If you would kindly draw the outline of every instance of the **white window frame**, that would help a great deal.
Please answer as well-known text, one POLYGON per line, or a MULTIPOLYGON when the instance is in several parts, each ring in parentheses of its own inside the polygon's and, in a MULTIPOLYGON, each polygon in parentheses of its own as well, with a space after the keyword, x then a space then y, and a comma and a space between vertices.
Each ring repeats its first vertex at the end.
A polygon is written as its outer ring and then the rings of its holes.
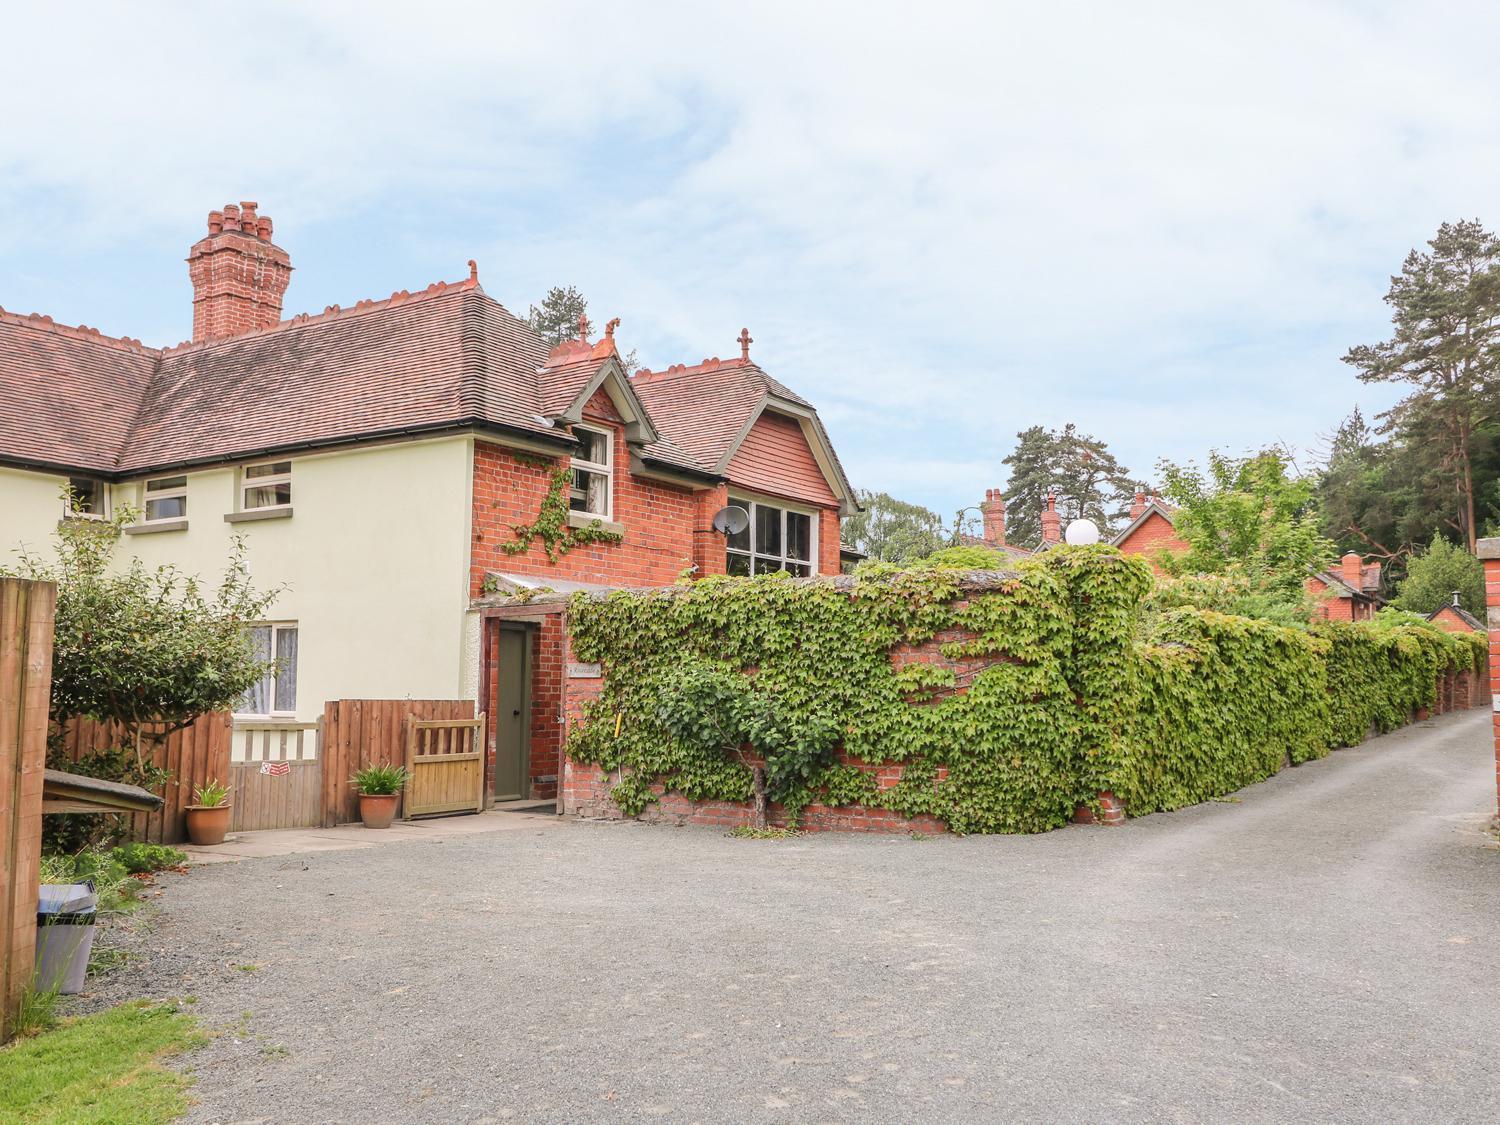
POLYGON ((83 519, 106 520, 110 517, 112 506, 111 488, 108 482, 102 479, 83 474, 68 476, 69 499, 65 506, 65 517, 71 519, 83 519), (73 492, 73 481, 84 480, 94 483, 100 503, 100 510, 92 512, 79 511, 73 507, 72 500, 73 492))
POLYGON ((275 511, 291 508, 292 462, 287 457, 273 460, 253 463, 242 466, 240 473, 240 483, 239 498, 241 511, 275 511), (289 500, 283 504, 251 505, 246 497, 251 490, 285 483, 289 489, 289 500), (287 466, 285 471, 252 478, 249 474, 250 470, 265 467, 273 467, 282 464, 287 466))
POLYGON ((750 550, 744 551, 726 546, 726 561, 731 554, 750 558, 751 575, 764 572, 757 570, 757 563, 763 558, 774 558, 783 564, 791 563, 808 566, 810 577, 819 574, 819 545, 820 513, 816 510, 773 497, 762 498, 744 495, 730 495, 728 504, 746 509, 751 520, 747 531, 750 541, 750 550), (764 507, 781 511, 781 553, 777 555, 759 550, 756 541, 758 521, 758 509, 764 507), (786 555, 786 515, 789 513, 805 516, 809 521, 808 551, 810 557, 805 560, 786 555))
POLYGON ((141 487, 141 522, 146 524, 155 523, 173 522, 186 519, 189 511, 186 504, 188 478, 186 474, 181 473, 149 478, 143 481, 141 487), (149 502, 177 498, 183 499, 182 514, 156 517, 149 516, 149 502), (166 489, 151 491, 150 486, 154 483, 181 478, 182 484, 166 489))
MULTIPOLYGON (((295 668, 290 675, 293 698, 293 708, 289 710, 277 710, 275 706, 277 681, 281 673, 273 672, 262 680, 270 706, 266 712, 249 712, 237 710, 233 711, 233 718, 249 720, 283 719, 296 716, 297 681, 295 668)), ((269 652, 272 662, 276 660, 278 634, 284 631, 298 633, 298 662, 300 666, 300 636, 299 623, 295 621, 280 621, 276 622, 254 622, 246 624, 245 629, 271 629, 269 652)))
POLYGON ((581 470, 605 477, 606 486, 605 494, 606 510, 603 514, 572 509, 573 489, 570 476, 569 497, 569 510, 583 516, 606 521, 613 521, 614 474, 613 461, 613 431, 604 428, 576 423, 572 428, 575 433, 583 432, 604 437, 605 446, 605 462, 601 463, 585 461, 575 456, 570 458, 570 470, 581 470))

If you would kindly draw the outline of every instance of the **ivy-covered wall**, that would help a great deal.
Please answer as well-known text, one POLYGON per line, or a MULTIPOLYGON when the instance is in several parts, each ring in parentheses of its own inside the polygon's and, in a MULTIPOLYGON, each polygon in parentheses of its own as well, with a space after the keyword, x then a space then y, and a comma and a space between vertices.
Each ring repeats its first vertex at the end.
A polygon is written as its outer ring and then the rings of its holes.
POLYGON ((605 676, 570 732, 568 756, 608 777, 612 800, 628 815, 637 815, 670 793, 718 807, 750 798, 751 773, 744 763, 675 742, 658 712, 665 684, 685 665, 700 661, 741 672, 793 722, 834 722, 842 735, 841 751, 786 798, 784 814, 794 823, 806 806, 880 807, 902 818, 933 817, 957 832, 1033 832, 1059 826, 1112 791, 1134 816, 1213 798, 1362 738, 1369 728, 1388 729, 1434 701, 1438 676, 1451 669, 1483 666, 1484 643, 1420 626, 1323 625, 1309 632, 1190 607, 1144 617, 1140 606, 1154 579, 1144 561, 1098 546, 1055 549, 1004 572, 888 571, 830 580, 712 578, 663 590, 577 597, 571 609, 572 660, 601 663, 605 676))

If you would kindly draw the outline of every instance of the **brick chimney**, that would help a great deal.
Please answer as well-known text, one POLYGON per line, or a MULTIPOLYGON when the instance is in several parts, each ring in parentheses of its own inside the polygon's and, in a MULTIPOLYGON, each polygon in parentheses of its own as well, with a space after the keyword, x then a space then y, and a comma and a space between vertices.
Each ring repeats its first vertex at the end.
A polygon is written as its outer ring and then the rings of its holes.
POLYGON ((1358 553, 1350 551, 1341 558, 1341 577, 1345 583, 1357 591, 1363 591, 1362 571, 1363 567, 1362 558, 1358 553))
POLYGON ((986 541, 997 546, 1005 546, 1005 526, 1006 508, 1000 488, 986 489, 985 500, 979 505, 983 519, 983 536, 986 541))
POLYGON ((257 214, 255 201, 246 201, 208 213, 208 235, 193 245, 187 260, 194 293, 193 342, 227 337, 275 325, 281 318, 282 302, 292 270, 288 253, 272 243, 272 219, 257 214))
POLYGON ((1049 491, 1046 500, 1046 506, 1041 514, 1042 540, 1044 544, 1055 544, 1061 542, 1062 537, 1061 533, 1060 518, 1055 507, 1055 495, 1049 491))
POLYGON ((1129 518, 1132 522, 1137 519, 1144 513, 1146 506, 1146 495, 1144 490, 1137 489, 1135 493, 1132 505, 1129 511, 1129 518))

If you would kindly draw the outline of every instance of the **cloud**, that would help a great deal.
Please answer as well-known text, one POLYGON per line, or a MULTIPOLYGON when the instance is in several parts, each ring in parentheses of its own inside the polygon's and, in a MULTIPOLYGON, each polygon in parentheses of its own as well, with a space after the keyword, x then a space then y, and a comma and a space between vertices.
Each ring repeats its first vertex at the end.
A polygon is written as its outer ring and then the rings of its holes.
POLYGON ((1454 65, 1452 27, 1476 44, 1494 40, 1500 18, 1490 7, 1330 4, 791 5, 511 6, 268 3, 248 13, 183 5, 29 9, 10 17, 12 39, 41 46, 16 54, 0 85, 6 104, 22 106, 0 138, 0 302, 175 340, 187 326, 179 257, 210 207, 253 192, 300 267, 290 298, 308 308, 461 274, 465 258, 479 257, 487 289, 520 309, 554 283, 578 284, 650 364, 731 353, 739 326, 750 325, 758 358, 821 406, 855 482, 951 510, 994 482, 1017 429, 1072 420, 1106 438, 1130 467, 1282 438, 1306 446, 1356 402, 1386 404, 1337 361, 1349 344, 1381 338, 1386 277, 1444 219, 1476 214, 1500 190, 1500 79, 1491 67, 1454 65))

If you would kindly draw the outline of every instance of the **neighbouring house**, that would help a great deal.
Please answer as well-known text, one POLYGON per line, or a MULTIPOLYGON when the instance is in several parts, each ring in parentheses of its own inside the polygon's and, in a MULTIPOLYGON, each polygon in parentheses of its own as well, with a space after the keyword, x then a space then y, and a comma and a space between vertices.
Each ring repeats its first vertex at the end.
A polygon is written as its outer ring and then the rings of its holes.
POLYGON ((254 202, 216 209, 187 257, 193 304, 193 339, 165 348, 0 310, 0 560, 47 550, 59 520, 102 518, 127 505, 140 513, 125 537, 127 555, 209 576, 221 567, 234 536, 246 537, 255 582, 284 588, 270 619, 254 627, 255 642, 279 668, 241 702, 235 724, 316 720, 327 701, 346 698, 473 699, 490 714, 491 792, 502 797, 547 797, 555 791, 562 732, 560 639, 542 623, 490 612, 500 602, 515 605, 537 591, 659 586, 685 575, 839 572, 840 517, 855 510, 854 496, 816 409, 750 359, 750 334, 740 331, 738 356, 627 374, 615 343, 616 319, 596 339, 585 320, 576 339, 549 349, 530 327, 483 291, 473 262, 465 279, 282 319, 292 262, 254 202), (713 529, 714 515, 730 505, 744 509, 746 527, 727 536, 713 529))
POLYGON ((987 547, 1018 557, 1029 556, 1062 542, 1061 514, 1057 512, 1055 495, 1049 491, 1040 518, 1042 539, 1035 547, 1026 547, 1008 542, 1006 530, 1006 505, 1001 488, 986 489, 985 499, 979 506, 982 519, 982 535, 962 535, 963 545, 987 547))
POLYGON ((1381 581, 1381 567, 1378 563, 1366 564, 1357 552, 1348 552, 1341 558, 1338 570, 1316 571, 1305 581, 1305 589, 1316 602, 1318 615, 1330 620, 1343 621, 1369 621, 1385 602, 1379 593, 1381 581))
POLYGON ((1485 631, 1486 625, 1461 607, 1459 599, 1459 594, 1456 590, 1451 596, 1451 601, 1428 614, 1427 619, 1438 627, 1450 632, 1472 632, 1485 631))
POLYGON ((1172 554, 1182 554, 1190 550, 1190 545, 1177 536, 1175 526, 1175 509, 1156 494, 1149 495, 1138 489, 1128 514, 1129 523, 1110 542, 1124 554, 1144 555, 1158 574, 1164 573, 1155 560, 1162 550, 1172 554))

